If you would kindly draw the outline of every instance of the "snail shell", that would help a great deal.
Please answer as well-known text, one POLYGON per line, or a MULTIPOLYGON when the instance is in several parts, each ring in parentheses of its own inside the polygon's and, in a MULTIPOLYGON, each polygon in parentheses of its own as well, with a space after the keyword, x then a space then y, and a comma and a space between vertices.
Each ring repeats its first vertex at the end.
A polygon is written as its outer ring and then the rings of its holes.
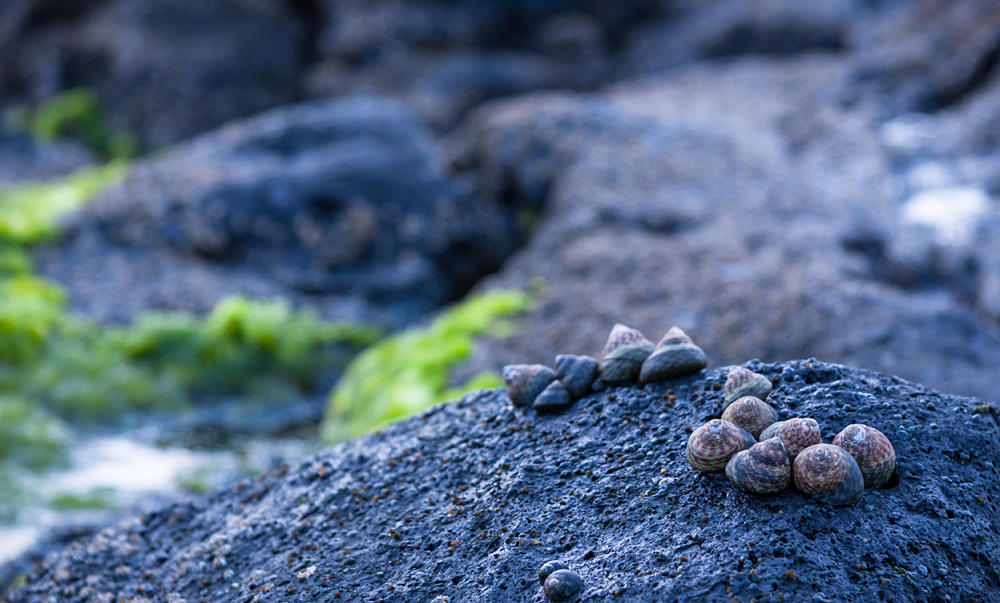
POLYGON ((574 398, 580 398, 590 392, 591 385, 597 377, 598 369, 598 361, 590 356, 559 355, 555 357, 556 377, 563 383, 570 395, 574 398))
POLYGON ((566 407, 571 404, 571 399, 567 390, 563 383, 558 380, 553 381, 534 399, 533 406, 536 410, 541 412, 558 410, 566 407))
POLYGON ((886 436, 878 430, 866 425, 852 424, 840 432, 833 440, 833 444, 847 450, 857 462, 863 475, 866 488, 879 488, 887 482, 895 469, 896 463, 896 458, 893 446, 886 436))
POLYGON ((781 440, 776 437, 754 444, 749 450, 739 452, 726 464, 726 476, 737 486, 746 491, 759 494, 770 494, 780 492, 788 487, 791 477, 791 464, 781 440))
POLYGON ((772 384, 768 378, 742 367, 735 366, 730 369, 724 388, 724 407, 728 406, 738 399, 747 396, 752 396, 765 401, 772 388, 772 384))
POLYGON ((686 456, 688 461, 696 470, 708 472, 719 471, 725 468, 729 460, 737 453, 754 445, 757 441, 747 431, 727 421, 714 419, 694 430, 687 441, 686 456))
POLYGON ((526 406, 531 405, 537 396, 551 383, 556 379, 555 372, 548 367, 538 364, 529 365, 519 364, 517 365, 508 365, 503 368, 502 374, 509 398, 515 406, 526 406))
POLYGON ((760 435, 761 440, 778 437, 784 445, 790 461, 794 461, 797 455, 806 448, 821 443, 822 439, 818 422, 811 418, 795 418, 774 423, 762 431, 760 435))
POLYGON ((668 380, 697 374, 707 366, 707 359, 703 350, 694 344, 692 340, 679 327, 672 327, 657 344, 652 353, 642 364, 639 377, 640 382, 651 382, 668 380))
POLYGON ((795 459, 793 466, 793 477, 796 487, 804 493, 812 495, 820 502, 833 506, 848 506, 860 501, 864 488, 864 479, 857 463, 851 454, 842 448, 829 444, 817 444, 804 449, 795 459))
POLYGON ((547 576, 543 586, 545 595, 550 601, 557 602, 563 601, 569 598, 579 591, 583 585, 582 578, 574 571, 567 569, 557 569, 547 576))
POLYGON ((758 398, 751 396, 744 396, 725 408, 721 418, 745 429, 756 438, 760 438, 762 431, 779 419, 777 411, 769 405, 758 398))
POLYGON ((600 378, 604 381, 610 383, 615 383, 635 380, 639 374, 643 361, 652 353, 654 346, 639 331, 617 323, 613 328, 602 352, 602 358, 599 365, 600 378))
POLYGON ((562 569, 569 569, 568 565, 564 562, 560 560, 552 560, 543 564, 539 570, 539 581, 543 586, 548 576, 557 570, 562 569))

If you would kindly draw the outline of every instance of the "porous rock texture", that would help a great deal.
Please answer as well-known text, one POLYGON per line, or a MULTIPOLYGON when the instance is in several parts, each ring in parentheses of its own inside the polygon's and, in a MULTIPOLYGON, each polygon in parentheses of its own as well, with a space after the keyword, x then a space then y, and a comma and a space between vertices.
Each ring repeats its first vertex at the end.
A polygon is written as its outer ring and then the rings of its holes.
POLYGON ((771 378, 776 387, 768 400, 784 415, 817 418, 827 442, 847 424, 861 422, 882 430, 893 443, 899 459, 898 472, 885 489, 866 491, 858 505, 836 509, 821 505, 792 490, 770 497, 745 494, 719 474, 701 475, 686 463, 684 449, 689 430, 720 414, 725 370, 717 369, 668 383, 610 388, 587 396, 561 414, 539 414, 529 408, 514 408, 502 390, 480 391, 368 436, 326 450, 301 464, 137 517, 73 543, 38 564, 23 587, 8 595, 11 602, 74 601, 429 601, 442 594, 452 601, 544 601, 536 573, 545 560, 563 559, 584 578, 584 590, 573 601, 823 601, 993 602, 1000 591, 1000 480, 995 463, 1000 431, 995 412, 978 400, 943 394, 890 376, 810 360, 774 364, 750 361, 746 366, 771 378))
POLYGON ((36 254, 39 273, 68 285, 75 310, 104 321, 127 321, 152 308, 206 313, 223 296, 236 294, 265 299, 279 297, 315 307, 328 318, 402 325, 461 295, 483 274, 494 270, 519 241, 512 214, 489 199, 473 194, 445 171, 443 154, 420 122, 400 102, 377 97, 356 97, 288 106, 236 123, 173 148, 169 153, 138 162, 125 182, 105 193, 67 222, 59 243, 36 254))

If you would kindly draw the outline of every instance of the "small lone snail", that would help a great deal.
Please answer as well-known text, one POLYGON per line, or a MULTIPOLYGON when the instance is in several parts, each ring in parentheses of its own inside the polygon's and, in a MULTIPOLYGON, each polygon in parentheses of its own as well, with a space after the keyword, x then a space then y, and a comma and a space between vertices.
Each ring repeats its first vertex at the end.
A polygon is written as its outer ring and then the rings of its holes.
POLYGON ((730 459, 725 468, 727 478, 743 490, 759 494, 771 494, 780 492, 788 487, 791 477, 791 464, 781 440, 777 438, 772 438, 753 445, 747 450, 739 452, 730 459))
POLYGON ((744 396, 725 408, 721 418, 745 429, 756 438, 760 438, 762 431, 773 423, 778 420, 778 414, 776 410, 758 398, 751 396, 744 396))
POLYGON ((735 366, 731 368, 724 386, 724 408, 741 398, 749 395, 765 401, 773 387, 768 378, 742 367, 735 366))
POLYGON ((860 501, 864 488, 864 479, 857 463, 851 454, 839 446, 828 444, 817 444, 804 449, 795 459, 793 466, 793 477, 795 485, 801 492, 811 495, 820 502, 833 506, 848 506, 860 501))
POLYGON ((600 378, 607 383, 618 383, 630 381, 635 381, 639 374, 642 364, 650 355, 653 351, 654 345, 637 330, 628 327, 619 323, 614 326, 604 347, 599 365, 600 378))
POLYGON ((530 406, 542 391, 556 379, 556 374, 551 368, 538 364, 527 365, 523 364, 508 365, 503 368, 502 375, 510 399, 515 406, 530 406))
POLYGON ((851 424, 839 433, 833 440, 833 444, 847 450, 857 462, 864 478, 865 488, 878 488, 882 486, 888 481, 895 469, 896 463, 896 456, 892 444, 882 432, 869 426, 860 424, 851 424))
POLYGON ((757 441, 747 431, 727 421, 719 419, 714 419, 694 430, 687 441, 686 450, 686 456, 690 465, 698 471, 711 472, 723 470, 731 458, 737 453, 754 445, 757 441))
POLYGON ((707 366, 707 359, 703 350, 693 343, 691 339, 684 331, 677 327, 672 327, 656 345, 651 355, 642 363, 638 381, 645 383, 668 380, 697 374, 707 366))
POLYGON ((543 588, 545 595, 549 600, 557 603, 566 600, 582 589, 583 583, 582 578, 574 571, 567 569, 557 569, 548 575, 544 583, 543 588))

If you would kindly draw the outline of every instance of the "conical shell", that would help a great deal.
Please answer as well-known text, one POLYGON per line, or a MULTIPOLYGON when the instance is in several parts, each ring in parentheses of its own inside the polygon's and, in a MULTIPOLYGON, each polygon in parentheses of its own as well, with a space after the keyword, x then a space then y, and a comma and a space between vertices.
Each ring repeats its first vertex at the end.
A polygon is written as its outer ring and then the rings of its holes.
POLYGON ((515 406, 528 406, 532 404, 537 396, 551 383, 556 379, 555 372, 547 366, 537 364, 529 365, 519 364, 504 366, 502 373, 508 395, 515 406))
POLYGON ((537 411, 543 412, 559 410, 571 405, 571 398, 563 383, 558 380, 553 381, 534 399, 533 406, 537 411))
POLYGON ((793 477, 796 487, 803 493, 812 495, 820 502, 833 506, 848 506, 860 501, 864 488, 864 479, 857 463, 850 453, 840 447, 829 444, 817 444, 802 451, 796 458, 793 464, 793 477))
POLYGON ((598 369, 598 361, 590 356, 564 355, 557 355, 555 361, 557 378, 563 383, 570 394, 574 398, 580 398, 590 393, 592 384, 597 377, 598 369))
POLYGON ((560 560, 552 560, 543 564, 539 570, 539 581, 544 587, 544 584, 549 575, 559 569, 569 569, 568 565, 564 562, 560 560))
POLYGON ((791 477, 791 465, 783 445, 777 437, 753 445, 749 450, 739 452, 726 464, 726 476, 737 486, 749 492, 760 494, 770 494, 780 492, 788 487, 791 477))
POLYGON ((656 346, 653 352, 642 364, 639 377, 640 382, 654 382, 675 379, 696 374, 707 366, 707 359, 703 350, 694 344, 690 338, 679 327, 672 327, 656 346))
POLYGON ((638 331, 621 324, 617 324, 613 327, 602 353, 602 358, 599 365, 600 378, 608 383, 617 383, 636 380, 640 371, 643 361, 651 354, 654 348, 653 344, 638 331))
POLYGON ((888 481, 895 469, 896 463, 896 458, 893 446, 886 436, 878 430, 866 425, 852 424, 840 432, 833 440, 833 444, 847 450, 857 462, 863 475, 866 488, 878 488, 882 486, 888 481))
POLYGON ((811 418, 794 418, 786 421, 780 421, 772 424, 762 431, 760 435, 761 440, 777 437, 781 440, 785 447, 790 460, 794 460, 799 453, 810 446, 821 443, 822 439, 818 422, 811 418))
POLYGON ((745 429, 755 437, 759 439, 763 430, 775 422, 778 418, 778 412, 769 405, 758 398, 751 396, 744 396, 725 408, 721 418, 745 429))
POLYGON ((574 571, 567 569, 558 569, 551 573, 545 581, 543 588, 546 598, 556 603, 566 600, 582 589, 583 583, 581 577, 574 571))
POLYGON ((696 470, 708 472, 719 471, 725 468, 727 463, 736 453, 749 448, 756 443, 755 438, 743 429, 731 423, 718 419, 714 419, 694 430, 687 442, 686 451, 687 460, 696 470))
POLYGON ((724 408, 743 396, 752 396, 765 401, 772 389, 772 385, 769 379, 763 375, 755 373, 745 368, 736 366, 730 369, 724 388, 724 408))

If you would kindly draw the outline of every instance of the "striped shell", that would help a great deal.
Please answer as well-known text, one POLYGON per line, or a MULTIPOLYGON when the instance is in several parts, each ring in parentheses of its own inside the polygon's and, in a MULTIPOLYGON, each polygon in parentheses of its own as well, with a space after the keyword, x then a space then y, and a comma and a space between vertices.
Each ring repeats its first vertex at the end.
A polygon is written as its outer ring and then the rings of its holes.
POLYGON ((502 374, 509 398, 515 406, 528 406, 532 404, 537 396, 551 383, 556 379, 555 372, 547 366, 537 364, 529 365, 519 364, 517 365, 508 365, 503 368, 502 374))
POLYGON ((569 569, 568 565, 564 562, 560 560, 552 560, 543 564, 539 570, 539 574, 538 575, 540 584, 544 585, 545 582, 549 575, 559 569, 569 569))
POLYGON ((757 442, 750 434, 743 429, 731 423, 718 419, 714 419, 694 430, 689 437, 686 448, 686 457, 691 466, 699 471, 712 472, 724 469, 729 460, 738 452, 749 448, 757 442))
POLYGON ((602 358, 599 365, 599 371, 601 379, 608 383, 616 383, 630 381, 635 381, 639 374, 642 364, 650 355, 655 347, 639 331, 617 323, 613 328, 602 352, 602 358))
POLYGON ((580 398, 591 392, 591 386, 597 376, 598 370, 598 361, 590 356, 564 355, 559 355, 555 357, 556 377, 564 384, 570 395, 574 398, 580 398))
POLYGON ((857 462, 864 478, 866 488, 878 488, 882 486, 888 481, 895 469, 896 463, 896 457, 894 449, 891 443, 883 433, 876 429, 866 425, 852 424, 840 432, 833 440, 833 444, 847 450, 857 462))
POLYGON ((703 350, 694 344, 692 340, 679 327, 672 327, 658 343, 652 353, 642 364, 639 377, 640 382, 652 382, 668 380, 688 376, 695 375, 707 366, 707 359, 703 350))
POLYGON ((765 401, 772 388, 772 384, 768 378, 742 367, 735 366, 730 369, 724 388, 724 407, 728 406, 736 400, 745 396, 752 396, 765 401))
POLYGON ((534 399, 533 406, 536 410, 542 412, 560 410, 570 405, 572 401, 566 388, 559 380, 554 380, 534 399))
POLYGON ((761 432, 779 418, 776 410, 758 398, 751 396, 744 396, 725 408, 721 418, 745 429, 756 438, 760 438, 761 432))
POLYGON ((745 491, 760 494, 770 494, 780 492, 788 487, 791 477, 791 465, 783 445, 777 437, 754 444, 750 449, 738 453, 726 464, 726 474, 730 481, 745 491))
POLYGON ((793 461, 801 451, 822 441, 818 422, 811 418, 795 418, 774 423, 765 429, 760 435, 760 439, 768 439, 777 436, 785 446, 789 459, 793 461))
POLYGON ((574 571, 567 569, 558 569, 553 572, 546 578, 543 588, 545 595, 549 600, 557 603, 566 600, 582 589, 583 583, 581 577, 574 571))
POLYGON ((802 451, 796 458, 793 464, 793 477, 796 487, 803 493, 812 495, 820 502, 833 506, 848 506, 860 501, 864 488, 864 479, 857 463, 850 453, 840 447, 829 444, 817 444, 802 451))

